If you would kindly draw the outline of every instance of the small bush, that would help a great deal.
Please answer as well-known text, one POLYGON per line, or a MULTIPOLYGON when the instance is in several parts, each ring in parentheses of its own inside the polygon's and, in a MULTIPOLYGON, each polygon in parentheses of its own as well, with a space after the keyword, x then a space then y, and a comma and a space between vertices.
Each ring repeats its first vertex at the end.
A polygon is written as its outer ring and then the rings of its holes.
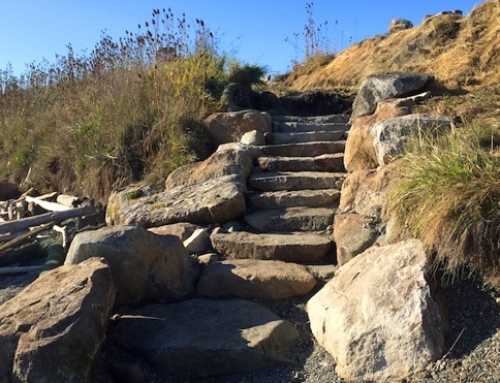
POLYGON ((402 229, 421 239, 425 245, 434 255, 435 264, 453 275, 465 269, 487 276, 498 275, 500 268, 500 178, 500 153, 498 149, 500 125, 493 123, 480 126, 467 126, 436 138, 420 134, 410 141, 409 152, 402 160, 402 179, 393 199, 393 208, 396 212, 402 229))

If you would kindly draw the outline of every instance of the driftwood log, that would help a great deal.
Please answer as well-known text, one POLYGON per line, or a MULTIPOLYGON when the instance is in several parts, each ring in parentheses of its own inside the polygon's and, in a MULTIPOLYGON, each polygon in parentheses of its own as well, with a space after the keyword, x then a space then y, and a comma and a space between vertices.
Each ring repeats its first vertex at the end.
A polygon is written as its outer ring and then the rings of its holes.
POLYGON ((0 223, 0 234, 16 232, 27 228, 44 224, 54 221, 55 222, 59 222, 71 218, 92 215, 96 213, 96 209, 92 205, 79 208, 75 208, 57 212, 50 212, 32 217, 24 218, 18 220, 0 223))

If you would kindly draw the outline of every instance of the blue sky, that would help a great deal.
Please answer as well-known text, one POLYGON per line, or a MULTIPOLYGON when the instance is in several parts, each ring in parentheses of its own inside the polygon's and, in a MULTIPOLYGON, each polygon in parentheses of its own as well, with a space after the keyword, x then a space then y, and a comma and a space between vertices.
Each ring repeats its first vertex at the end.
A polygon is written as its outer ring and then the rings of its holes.
POLYGON ((392 18, 406 18, 418 26, 425 15, 443 11, 461 9, 466 16, 481 1, 465 0, 406 0, 402 1, 374 0, 365 1, 347 0, 254 0, 250 1, 226 0, 12 0, 0 0, 0 69, 5 69, 10 62, 17 76, 25 70, 25 63, 39 62, 44 58, 51 62, 55 61, 55 54, 66 54, 66 44, 71 43, 76 54, 90 49, 99 41, 103 29, 115 39, 125 36, 125 31, 138 32, 137 25, 151 19, 151 11, 155 8, 171 8, 176 17, 181 17, 183 12, 190 23, 197 18, 202 19, 216 37, 219 50, 247 63, 267 66, 270 73, 283 73, 291 68, 293 60, 301 61, 304 56, 303 32, 308 20, 306 4, 313 3, 313 13, 317 27, 327 21, 328 25, 322 27, 323 45, 336 52, 346 48, 352 43, 386 32, 392 18))

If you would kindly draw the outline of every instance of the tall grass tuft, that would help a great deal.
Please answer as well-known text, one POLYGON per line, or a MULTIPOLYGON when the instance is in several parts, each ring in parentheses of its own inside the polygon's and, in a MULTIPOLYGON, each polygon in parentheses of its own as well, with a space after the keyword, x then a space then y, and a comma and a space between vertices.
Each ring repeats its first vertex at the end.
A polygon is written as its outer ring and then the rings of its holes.
POLYGON ((138 25, 138 33, 125 31, 125 36, 116 41, 105 33, 90 54, 76 55, 69 44, 66 54, 57 56, 54 63, 31 63, 23 75, 15 77, 10 67, 0 73, 0 177, 23 179, 31 168, 29 183, 42 190, 52 189, 86 195, 104 203, 111 189, 139 180, 160 181, 176 167, 207 156, 210 150, 201 127, 202 119, 217 109, 218 100, 228 79, 225 55, 218 54, 214 35, 199 18, 190 26, 185 17, 176 18, 170 9, 153 9, 151 20, 138 25))
POLYGON ((436 266, 441 267, 450 275, 455 275, 465 270, 485 276, 494 276, 500 273, 500 126, 495 120, 480 126, 471 125, 453 130, 449 134, 433 137, 421 133, 412 139, 408 153, 402 160, 402 179, 393 199, 393 207, 397 214, 402 228, 414 236, 420 238, 428 249, 435 255, 436 266))

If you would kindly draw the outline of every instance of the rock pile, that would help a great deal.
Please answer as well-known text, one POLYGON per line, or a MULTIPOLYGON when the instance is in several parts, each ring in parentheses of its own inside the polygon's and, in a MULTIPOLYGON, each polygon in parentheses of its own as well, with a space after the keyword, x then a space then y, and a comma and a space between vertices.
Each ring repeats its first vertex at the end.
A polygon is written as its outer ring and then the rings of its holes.
POLYGON ((387 196, 398 175, 397 159, 404 154, 404 143, 412 129, 451 129, 452 121, 442 116, 411 115, 412 106, 430 81, 430 76, 402 73, 371 76, 359 91, 349 125, 345 114, 313 117, 274 116, 251 110, 214 115, 206 122, 221 146, 208 160, 179 168, 167 178, 164 191, 145 185, 136 185, 112 192, 106 211, 107 227, 78 234, 70 246, 64 266, 43 275, 20 294, 0 305, 0 337, 6 341, 0 351, 0 381, 88 382, 106 335, 119 355, 107 362, 109 379, 147 382, 151 370, 158 376, 200 378, 263 370, 293 360, 294 346, 303 326, 281 318, 261 303, 313 295, 306 307, 312 335, 333 357, 339 377, 346 379, 402 379, 422 369, 442 355, 444 319, 429 272, 428 258, 418 240, 400 238, 394 229, 387 196), (47 358, 57 358, 57 365, 47 363, 47 358))

